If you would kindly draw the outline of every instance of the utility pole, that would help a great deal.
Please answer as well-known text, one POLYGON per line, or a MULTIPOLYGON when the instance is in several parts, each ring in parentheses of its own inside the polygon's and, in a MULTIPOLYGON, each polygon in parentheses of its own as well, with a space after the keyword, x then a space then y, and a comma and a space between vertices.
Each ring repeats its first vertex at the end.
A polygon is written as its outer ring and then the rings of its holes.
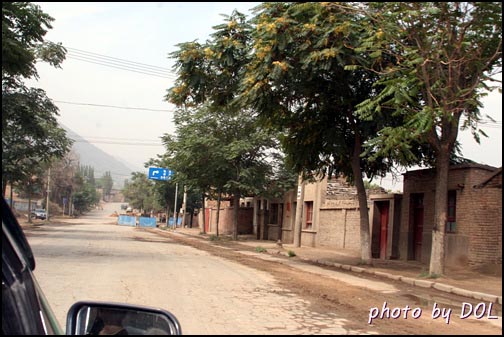
POLYGON ((177 212, 177 203, 178 187, 178 183, 176 183, 175 199, 174 206, 174 224, 173 228, 175 229, 177 224, 177 217, 178 219, 177 212))
POLYGON ((294 230, 294 247, 300 247, 301 245, 302 222, 303 217, 302 215, 303 211, 304 195, 305 184, 302 179, 302 174, 300 174, 298 180, 298 188, 297 197, 296 212, 294 230))
POLYGON ((46 219, 44 220, 48 221, 49 219, 49 207, 50 189, 50 166, 48 169, 47 192, 46 209, 46 219))

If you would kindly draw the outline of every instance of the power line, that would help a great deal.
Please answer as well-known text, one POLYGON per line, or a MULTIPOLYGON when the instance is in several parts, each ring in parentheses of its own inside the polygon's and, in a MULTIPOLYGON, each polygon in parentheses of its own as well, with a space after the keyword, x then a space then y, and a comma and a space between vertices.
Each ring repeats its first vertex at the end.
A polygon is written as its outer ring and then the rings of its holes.
POLYGON ((75 143, 82 143, 101 144, 108 144, 119 145, 138 146, 163 146, 163 144, 161 143, 137 143, 129 142, 109 141, 97 141, 79 140, 74 140, 75 143))
POLYGON ((81 54, 81 55, 97 59, 105 60, 109 60, 116 63, 128 65, 130 66, 143 68, 152 70, 165 73, 168 75, 175 76, 170 69, 157 66, 154 66, 143 63, 131 61, 114 57, 104 55, 92 52, 91 52, 69 47, 65 48, 71 52, 69 53, 81 54))
POLYGON ((173 78, 152 73, 150 73, 143 71, 134 70, 126 67, 122 67, 111 65, 106 64, 101 62, 98 62, 87 60, 86 59, 73 56, 68 56, 68 58, 73 59, 80 60, 86 62, 105 66, 122 70, 124 70, 139 73, 151 76, 159 77, 169 79, 173 79, 173 78))
POLYGON ((100 107, 115 108, 133 110, 142 110, 146 111, 163 112, 174 112, 173 110, 153 109, 148 108, 130 107, 126 107, 110 105, 97 104, 89 103, 84 103, 74 102, 62 101, 54 100, 54 102, 60 103, 77 105, 92 106, 100 107))
POLYGON ((74 59, 96 64, 100 65, 107 66, 123 70, 131 71, 149 75, 157 76, 159 77, 173 79, 173 76, 171 76, 158 70, 146 69, 147 68, 138 67, 127 65, 122 64, 111 61, 97 59, 81 55, 67 54, 67 58, 74 59))
POLYGON ((170 69, 161 67, 114 57, 70 47, 65 47, 67 50, 67 58, 114 68, 143 74, 153 76, 170 79, 176 79, 177 77, 170 69))
POLYGON ((136 141, 151 142, 155 142, 159 140, 157 139, 141 139, 129 138, 113 137, 109 137, 91 136, 86 136, 82 135, 81 138, 86 139, 94 139, 94 138, 98 139, 117 140, 136 141))

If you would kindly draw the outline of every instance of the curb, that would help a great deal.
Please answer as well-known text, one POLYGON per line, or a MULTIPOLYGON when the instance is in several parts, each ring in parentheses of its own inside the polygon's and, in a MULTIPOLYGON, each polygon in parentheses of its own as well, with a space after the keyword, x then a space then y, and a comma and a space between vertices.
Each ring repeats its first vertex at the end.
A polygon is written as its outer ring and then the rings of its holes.
MULTIPOLYGON (((424 288, 433 288, 440 291, 474 299, 498 304, 502 305, 502 296, 495 295, 472 291, 437 282, 425 280, 416 279, 409 277, 379 271, 375 271, 365 268, 333 262, 329 262, 321 260, 316 260, 308 258, 298 257, 300 261, 316 264, 333 267, 361 274, 365 273, 398 281, 414 286, 424 288)), ((195 237, 194 235, 180 232, 176 234, 187 235, 185 236, 195 237)), ((208 242, 207 238, 199 237, 203 241, 208 242)), ((267 254, 274 255, 269 253, 267 254)))
POLYGON ((442 283, 425 280, 421 280, 394 274, 379 271, 375 271, 360 267, 338 263, 333 263, 323 262, 311 259, 303 258, 303 261, 335 267, 341 269, 358 273, 365 273, 398 281, 400 281, 409 285, 425 288, 433 288, 440 291, 474 299, 503 305, 502 304, 502 296, 495 295, 472 291, 455 287, 442 283))

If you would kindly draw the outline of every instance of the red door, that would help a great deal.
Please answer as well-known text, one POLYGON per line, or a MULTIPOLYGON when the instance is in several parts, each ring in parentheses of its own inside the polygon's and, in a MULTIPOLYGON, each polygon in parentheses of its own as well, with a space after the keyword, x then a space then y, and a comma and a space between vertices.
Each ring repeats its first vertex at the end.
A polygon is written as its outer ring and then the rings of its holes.
POLYGON ((205 233, 208 233, 209 229, 210 212, 210 208, 206 208, 205 211, 205 233))
POLYGON ((382 259, 386 259, 387 241, 388 228, 389 216, 389 204, 387 203, 381 203, 380 208, 380 257, 382 259))
POLYGON ((422 248, 423 228, 424 211, 423 202, 423 194, 412 195, 413 229, 413 245, 414 259, 420 261, 422 248))

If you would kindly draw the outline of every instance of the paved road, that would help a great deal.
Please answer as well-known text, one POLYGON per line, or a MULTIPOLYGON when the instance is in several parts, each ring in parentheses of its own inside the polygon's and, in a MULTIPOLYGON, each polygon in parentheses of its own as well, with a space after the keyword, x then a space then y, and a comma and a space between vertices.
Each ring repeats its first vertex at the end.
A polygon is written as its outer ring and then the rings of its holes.
POLYGON ((77 300, 93 300, 123 302, 164 308, 174 314, 180 321, 184 334, 337 334, 356 333, 345 328, 345 321, 332 313, 311 312, 310 303, 278 285, 271 275, 218 257, 196 249, 178 244, 170 239, 135 228, 115 225, 116 218, 107 216, 119 209, 119 204, 107 204, 103 211, 93 211, 88 216, 63 224, 42 225, 28 230, 27 235, 35 255, 37 265, 35 273, 60 322, 64 326, 67 309, 77 300))

